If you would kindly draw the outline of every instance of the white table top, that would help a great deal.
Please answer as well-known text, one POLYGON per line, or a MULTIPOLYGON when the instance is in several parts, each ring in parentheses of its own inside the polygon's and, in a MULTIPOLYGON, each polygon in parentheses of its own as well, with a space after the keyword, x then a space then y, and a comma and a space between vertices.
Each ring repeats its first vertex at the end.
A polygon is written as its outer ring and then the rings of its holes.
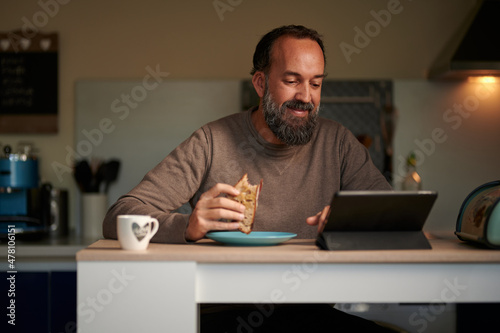
POLYGON ((121 249, 117 240, 99 240, 76 254, 76 261, 193 261, 199 263, 282 263, 303 262, 314 258, 315 262, 334 263, 500 263, 500 251, 476 247, 456 239, 430 239, 432 250, 371 250, 349 251, 324 251, 315 246, 314 240, 308 240, 294 239, 279 245, 251 247, 241 246, 229 246, 209 240, 203 240, 193 244, 161 244, 151 243, 146 251, 126 251, 121 249))

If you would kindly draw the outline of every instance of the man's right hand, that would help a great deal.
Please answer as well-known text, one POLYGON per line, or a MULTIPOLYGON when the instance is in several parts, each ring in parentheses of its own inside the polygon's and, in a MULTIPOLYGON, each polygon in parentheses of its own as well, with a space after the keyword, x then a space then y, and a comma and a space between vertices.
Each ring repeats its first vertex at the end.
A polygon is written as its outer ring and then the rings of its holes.
POLYGON ((237 202, 219 195, 226 194, 235 196, 239 194, 239 191, 231 185, 218 183, 206 192, 201 195, 189 219, 189 223, 185 233, 186 240, 191 241, 196 241, 204 237, 207 232, 214 230, 237 230, 239 226, 239 222, 222 222, 220 219, 239 221, 243 220, 245 208, 245 206, 237 202))

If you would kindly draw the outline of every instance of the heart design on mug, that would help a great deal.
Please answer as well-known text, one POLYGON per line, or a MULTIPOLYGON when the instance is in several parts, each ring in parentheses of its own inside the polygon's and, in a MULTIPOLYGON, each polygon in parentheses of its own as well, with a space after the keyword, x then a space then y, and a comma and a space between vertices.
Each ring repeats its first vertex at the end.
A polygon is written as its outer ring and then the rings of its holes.
POLYGON ((150 227, 150 223, 146 223, 145 225, 141 227, 140 225, 135 222, 132 225, 132 230, 138 241, 140 241, 146 237, 149 231, 150 227))

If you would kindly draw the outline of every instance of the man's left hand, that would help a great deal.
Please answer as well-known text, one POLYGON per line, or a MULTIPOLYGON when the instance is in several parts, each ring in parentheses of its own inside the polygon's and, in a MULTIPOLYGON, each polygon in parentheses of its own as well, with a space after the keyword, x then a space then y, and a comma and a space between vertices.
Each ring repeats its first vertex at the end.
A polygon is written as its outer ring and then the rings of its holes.
POLYGON ((330 206, 325 206, 325 208, 321 211, 316 214, 316 215, 309 217, 306 219, 306 223, 312 226, 318 225, 318 233, 321 233, 327 221, 328 217, 330 213, 330 206))

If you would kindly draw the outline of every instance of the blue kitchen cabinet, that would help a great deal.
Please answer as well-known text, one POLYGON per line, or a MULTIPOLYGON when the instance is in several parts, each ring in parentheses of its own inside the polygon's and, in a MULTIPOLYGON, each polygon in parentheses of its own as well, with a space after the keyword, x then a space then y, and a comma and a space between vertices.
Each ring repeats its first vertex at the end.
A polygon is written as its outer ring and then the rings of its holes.
POLYGON ((0 285, 4 295, 2 303, 3 314, 0 326, 0 332, 7 332, 67 333, 76 332, 76 272, 68 272, 50 271, 48 272, 19 272, 15 274, 11 274, 4 272, 0 273, 0 285))

